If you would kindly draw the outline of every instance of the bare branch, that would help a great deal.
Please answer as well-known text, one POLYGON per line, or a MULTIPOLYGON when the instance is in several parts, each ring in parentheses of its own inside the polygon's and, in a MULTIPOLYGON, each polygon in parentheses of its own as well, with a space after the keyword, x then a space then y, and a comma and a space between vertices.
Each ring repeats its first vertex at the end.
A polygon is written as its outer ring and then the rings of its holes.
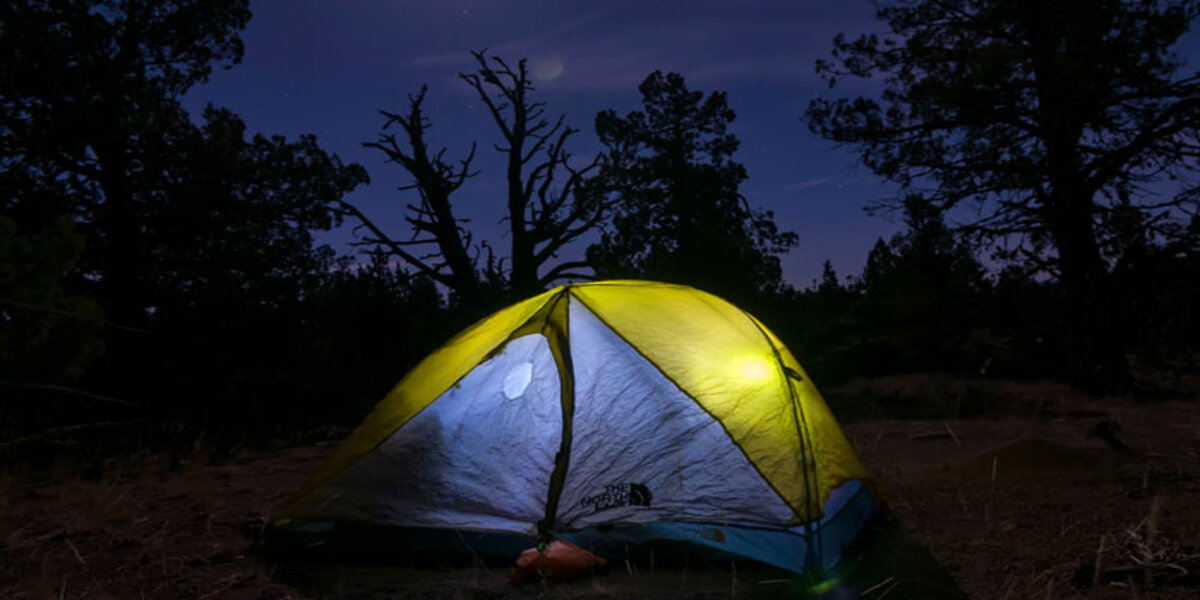
POLYGON ((146 329, 132 327, 115 323, 98 315, 94 316, 84 314, 55 308, 34 305, 5 299, 0 299, 0 304, 18 309, 39 312, 83 320, 95 320, 102 323, 106 326, 117 329, 139 333, 151 333, 146 329))
POLYGON ((438 282, 468 296, 478 285, 476 266, 469 253, 469 236, 465 236, 459 220, 453 214, 450 196, 475 174, 470 167, 477 150, 477 144, 473 143, 467 156, 453 165, 446 159, 447 149, 442 148, 431 154, 424 137, 425 131, 431 127, 424 115, 422 107, 428 88, 423 86, 418 94, 409 96, 409 109, 406 115, 380 110, 386 118, 384 131, 395 124, 405 133, 406 141, 403 147, 394 134, 381 133, 378 140, 363 145, 384 152, 391 162, 399 164, 414 179, 411 185, 401 186, 401 190, 417 190, 420 200, 419 204, 408 203, 405 220, 413 229, 412 239, 407 242, 398 242, 386 235, 355 208, 348 212, 364 223, 375 236, 367 240, 381 245, 438 282), (417 257, 405 251, 404 246, 427 245, 435 242, 440 252, 417 257))
POLYGON ((54 428, 38 433, 17 438, 0 443, 0 449, 16 446, 27 443, 42 440, 63 434, 89 430, 131 426, 141 423, 145 420, 140 418, 121 421, 111 421, 74 425, 54 428))
POLYGON ((114 404, 128 406, 139 406, 138 403, 95 393, 67 386, 51 384, 24 383, 4 381, 0 381, 0 386, 35 391, 43 391, 76 396, 82 398, 110 404, 114 404))
POLYGON ((451 286, 450 278, 425 262, 405 250, 402 244, 397 243, 388 236, 372 221, 354 205, 339 197, 337 201, 343 212, 358 219, 363 226, 371 230, 379 244, 388 248, 390 253, 402 259, 436 281, 444 285, 451 286))
POLYGON ((539 284, 543 287, 547 287, 555 281, 567 278, 580 279, 591 279, 595 276, 584 274, 571 272, 570 269, 585 268, 589 268, 590 264, 585 261, 570 261, 556 265, 543 275, 539 280, 539 284))

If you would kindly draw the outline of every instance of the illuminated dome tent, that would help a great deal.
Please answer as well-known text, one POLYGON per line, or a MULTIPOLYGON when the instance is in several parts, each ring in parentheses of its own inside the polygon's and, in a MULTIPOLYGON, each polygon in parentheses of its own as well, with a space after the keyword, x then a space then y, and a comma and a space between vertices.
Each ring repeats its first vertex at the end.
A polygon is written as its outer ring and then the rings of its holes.
POLYGON ((276 528, 320 536, 342 524, 400 527, 422 543, 436 539, 510 541, 511 550, 559 538, 593 550, 615 544, 667 542, 706 547, 798 572, 833 565, 878 506, 863 484, 867 474, 822 399, 794 357, 760 321, 718 297, 684 286, 636 281, 607 281, 565 285, 501 310, 459 334, 411 370, 295 496, 276 528))

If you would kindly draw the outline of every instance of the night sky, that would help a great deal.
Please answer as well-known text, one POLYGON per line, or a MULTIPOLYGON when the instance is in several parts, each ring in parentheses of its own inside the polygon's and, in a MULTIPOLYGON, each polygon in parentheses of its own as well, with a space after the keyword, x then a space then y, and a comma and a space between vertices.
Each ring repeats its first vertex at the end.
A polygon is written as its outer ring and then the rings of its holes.
MULTIPOLYGON (((454 196, 457 215, 471 219, 470 227, 499 250, 509 247, 499 221, 504 202, 502 156, 490 148, 500 137, 486 110, 457 74, 474 67, 468 50, 484 48, 511 61, 526 57, 538 82, 533 98, 547 102, 547 116, 565 113, 569 124, 582 130, 573 147, 579 165, 598 149, 592 126, 596 111, 610 107, 623 114, 641 107, 637 84, 654 69, 682 73, 693 91, 725 90, 738 117, 732 130, 743 143, 736 158, 746 166, 750 177, 741 190, 752 205, 774 210, 779 227, 799 233, 801 245, 784 258, 785 276, 794 285, 807 288, 820 273, 823 260, 830 259, 840 275, 859 274, 874 240, 899 230, 894 217, 865 215, 861 208, 867 200, 887 196, 889 188, 855 161, 854 155, 810 134, 800 118, 810 98, 827 90, 814 73, 813 61, 828 54, 834 34, 883 31, 866 0, 839 2, 780 0, 694 0, 688 1, 622 0, 594 3, 554 0, 353 0, 269 0, 252 2, 253 17, 244 32, 245 60, 230 71, 217 71, 208 84, 193 89, 184 100, 197 113, 208 102, 234 110, 244 118, 250 131, 290 137, 313 132, 324 149, 367 168, 373 181, 348 197, 398 239, 410 235, 402 219, 404 203, 416 195, 395 190, 409 181, 406 172, 360 144, 374 139, 384 121, 377 111, 406 109, 406 95, 430 85, 425 106, 434 126, 426 135, 433 148, 448 147, 448 157, 465 157, 472 139, 481 142, 475 165, 481 172, 454 196)), ((352 237, 348 228, 320 238, 345 252, 352 237)), ((875 92, 861 84, 839 86, 838 93, 875 92)))

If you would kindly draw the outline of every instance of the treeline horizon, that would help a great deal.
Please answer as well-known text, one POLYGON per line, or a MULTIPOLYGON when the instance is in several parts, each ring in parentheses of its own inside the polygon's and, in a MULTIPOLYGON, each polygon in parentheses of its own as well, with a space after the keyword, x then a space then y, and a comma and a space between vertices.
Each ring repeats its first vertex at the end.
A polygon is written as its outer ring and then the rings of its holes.
POLYGON ((831 88, 848 77, 889 77, 881 97, 813 97, 803 118, 812 133, 855 150, 866 167, 901 190, 879 206, 903 215, 904 231, 874 244, 861 273, 837 273, 827 260, 821 279, 800 290, 785 282, 779 258, 803 241, 738 190, 748 177, 729 126, 737 119, 723 91, 692 91, 681 74, 654 71, 639 85, 640 110, 599 112, 592 125, 602 152, 584 161, 571 150, 581 132, 539 98, 523 59, 472 51, 475 69, 458 75, 486 107, 496 127, 469 148, 444 149, 429 141, 424 87, 399 106, 379 107, 383 127, 365 143, 412 181, 396 198, 406 206, 405 227, 373 221, 345 196, 370 178, 362 165, 344 163, 310 136, 249 135, 239 115, 211 105, 198 116, 185 111, 180 98, 217 68, 235 68, 243 53, 239 34, 251 16, 248 0, 171 0, 151 6, 132 0, 77 0, 51 5, 21 0, 0 9, 0 374, 0 451, 25 458, 75 446, 100 454, 150 448, 179 451, 204 435, 226 448, 273 439, 298 444, 354 425, 416 362, 462 329, 495 310, 559 284, 592 279, 639 278, 690 285, 728 299, 761 319, 790 347, 820 387, 895 373, 938 372, 972 377, 1057 379, 1100 393, 1144 392, 1196 370, 1200 346, 1200 191, 1200 76, 1185 74, 1171 49, 1197 20, 1197 3, 1105 1, 1080 18, 1081 0, 1038 3, 980 2, 951 19, 929 19, 938 2, 890 3, 878 10, 892 37, 834 38, 832 56, 816 66, 831 88), (476 240, 454 193, 477 173, 471 163, 483 151, 498 151, 504 160, 506 248, 476 240), (339 226, 354 227, 356 253, 339 255, 313 236, 339 226), (1147 189, 1165 181, 1179 188, 1166 198, 1147 189), (949 223, 946 216, 970 211, 976 221, 949 223))

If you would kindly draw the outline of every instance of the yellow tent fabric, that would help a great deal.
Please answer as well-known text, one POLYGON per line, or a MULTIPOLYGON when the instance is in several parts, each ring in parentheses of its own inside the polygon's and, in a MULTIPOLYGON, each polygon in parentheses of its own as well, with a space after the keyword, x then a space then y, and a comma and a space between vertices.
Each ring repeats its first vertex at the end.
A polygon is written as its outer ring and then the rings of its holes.
POLYGON ((791 354, 767 328, 739 308, 705 292, 678 285, 619 281, 576 286, 570 292, 658 367, 725 427, 730 436, 744 450, 751 462, 797 513, 797 522, 806 522, 821 516, 821 506, 831 490, 848 479, 864 479, 868 476, 819 394, 791 354), (786 373, 790 369, 800 380, 786 373))
MULTIPOLYGON (((563 285, 486 317, 445 344, 409 372, 300 491, 285 510, 285 516, 303 515, 314 492, 371 452, 479 365, 514 339, 535 332, 546 334, 560 371, 568 371, 560 341, 570 336, 570 326, 563 308, 568 300, 581 303, 717 421, 764 479, 794 511, 793 524, 809 523, 821 517, 824 503, 834 488, 846 481, 869 478, 823 400, 793 355, 761 322, 724 300, 687 286, 628 280, 563 285)), ((571 372, 560 372, 564 393, 571 394, 571 372)))
POLYGON ((413 368, 385 398, 377 404, 365 420, 320 468, 295 496, 298 501, 343 470, 354 461, 371 451, 499 347, 554 298, 560 295, 562 288, 556 288, 492 314, 460 333, 413 368))

